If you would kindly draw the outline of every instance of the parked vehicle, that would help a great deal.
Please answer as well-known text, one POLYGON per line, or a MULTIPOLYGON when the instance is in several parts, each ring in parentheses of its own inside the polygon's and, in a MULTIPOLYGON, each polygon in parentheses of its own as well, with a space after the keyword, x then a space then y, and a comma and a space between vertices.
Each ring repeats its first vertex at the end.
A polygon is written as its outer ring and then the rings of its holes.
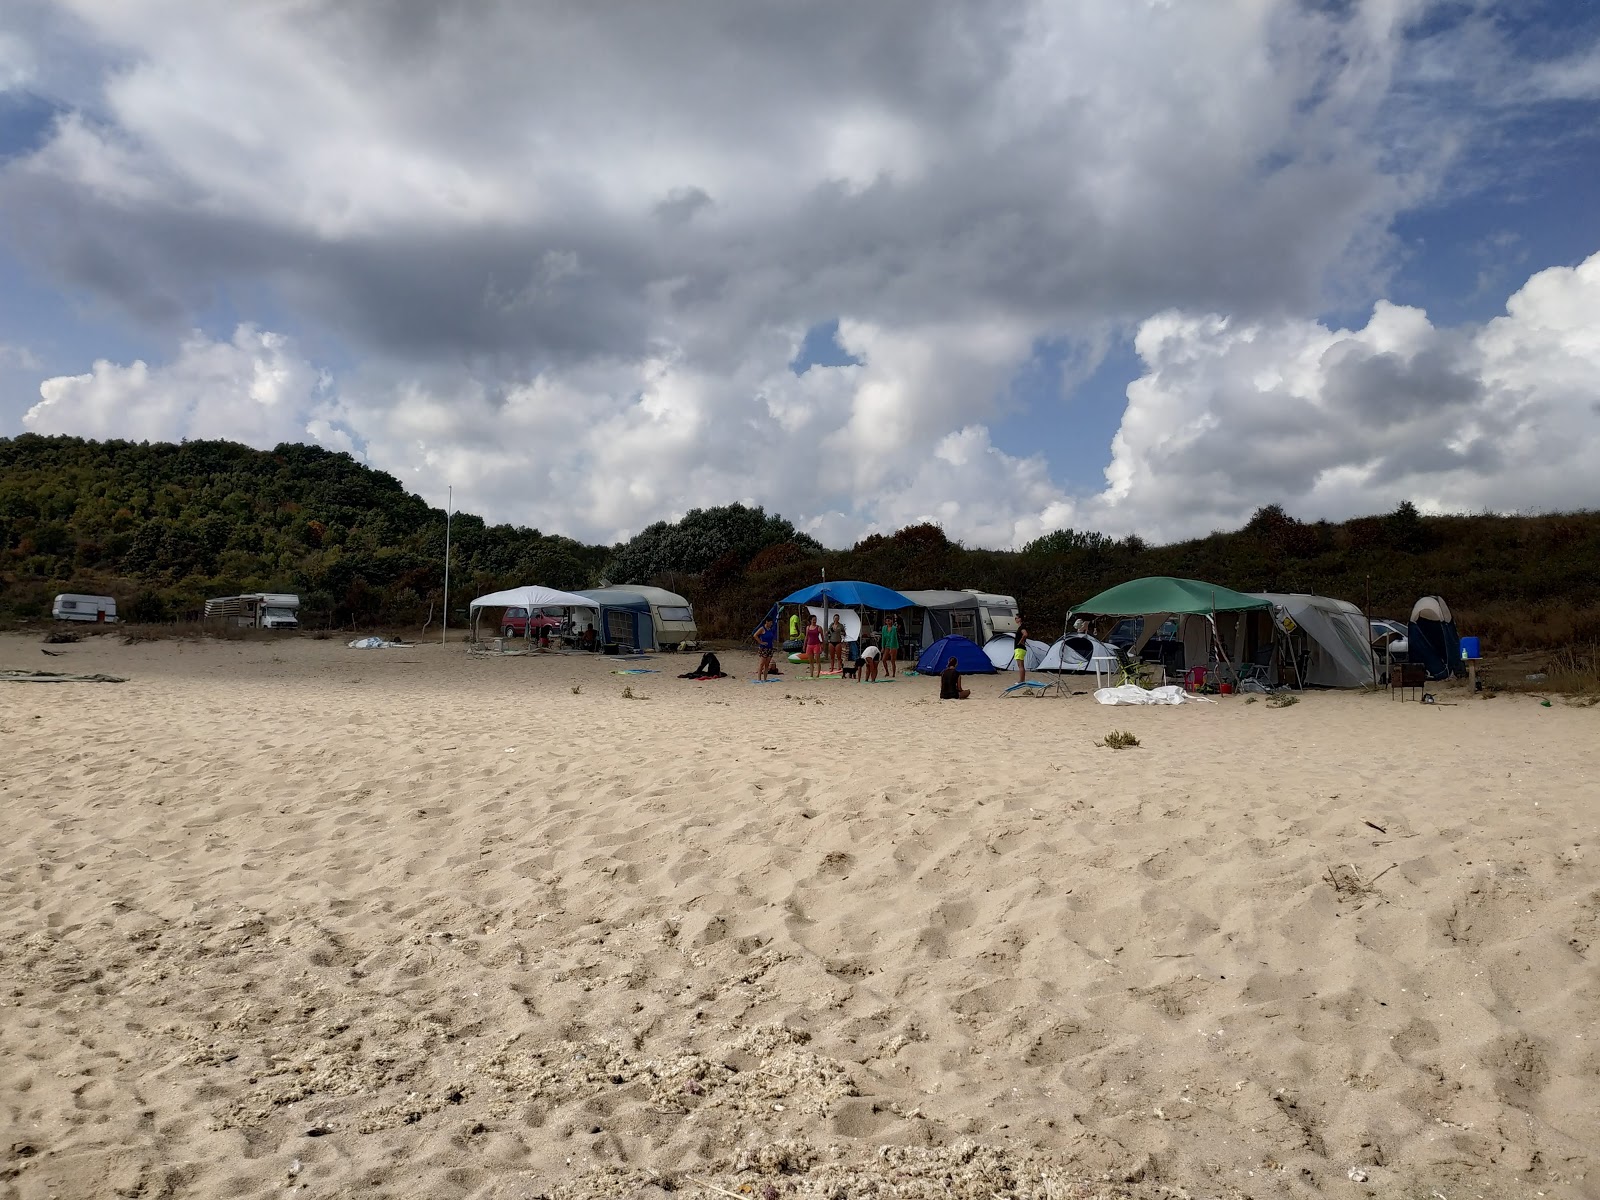
POLYGON ((216 621, 238 628, 256 628, 276 630, 298 630, 299 595, 268 592, 207 599, 203 616, 208 621, 216 621))
MULTIPOLYGON (((1180 652, 1183 643, 1179 633, 1179 620, 1175 617, 1167 619, 1160 628, 1145 644, 1140 653, 1141 661, 1160 662, 1176 647, 1180 652)), ((1144 617, 1129 617, 1119 621, 1111 633, 1104 639, 1106 643, 1125 653, 1131 652, 1143 631, 1144 617)))
POLYGON ((113 597, 82 594, 59 594, 53 599, 52 616, 55 620, 80 622, 114 623, 118 620, 116 602, 113 597))
POLYGON ((1370 620, 1371 641, 1374 648, 1381 656, 1385 656, 1392 662, 1403 663, 1407 661, 1408 645, 1408 631, 1406 623, 1391 619, 1375 618, 1370 620))
POLYGON ((1015 633, 1019 627, 1018 603, 1013 596, 985 593, 970 588, 965 590, 975 597, 981 606, 980 625, 981 639, 973 639, 984 643, 999 635, 1015 633))
POLYGON ((565 611, 559 608, 535 609, 532 618, 525 607, 509 607, 504 610, 500 625, 501 636, 507 638, 531 636, 537 638, 541 629, 549 629, 553 633, 561 628, 565 620, 565 611))

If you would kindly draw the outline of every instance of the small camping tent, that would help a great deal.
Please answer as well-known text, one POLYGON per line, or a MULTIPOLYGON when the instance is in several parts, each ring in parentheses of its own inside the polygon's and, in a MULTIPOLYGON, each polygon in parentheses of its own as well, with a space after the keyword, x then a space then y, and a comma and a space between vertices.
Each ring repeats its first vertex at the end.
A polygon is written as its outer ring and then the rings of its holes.
POLYGON ((1412 611, 1408 631, 1408 661, 1424 664, 1431 680, 1442 680, 1453 674, 1459 675, 1466 673, 1461 664, 1459 636, 1449 607, 1440 596, 1425 596, 1417 601, 1412 611))
MULTIPOLYGON (((997 670, 1015 670, 1015 636, 1009 633, 997 635, 985 643, 983 649, 997 670)), ((1032 671, 1050 649, 1049 643, 1030 638, 1025 649, 1024 666, 1032 671)))
POLYGON ((1068 634, 1051 645, 1035 666, 1030 664, 1028 669, 1033 670, 1066 673, 1114 673, 1119 663, 1118 655, 1112 647, 1086 634, 1068 634))
POLYGON ((951 635, 939 639, 925 649, 917 661, 916 669, 921 674, 937 675, 944 671, 953 657, 956 661, 957 669, 964 674, 994 674, 996 668, 982 648, 969 639, 958 635, 951 635))
POLYGON ((1348 602, 1319 596, 1300 594, 1255 593, 1273 604, 1279 616, 1279 628, 1285 628, 1281 618, 1284 613, 1291 618, 1293 630, 1284 634, 1295 651, 1299 675, 1305 686, 1352 688, 1371 686, 1375 680, 1374 659, 1368 622, 1359 608, 1348 602))

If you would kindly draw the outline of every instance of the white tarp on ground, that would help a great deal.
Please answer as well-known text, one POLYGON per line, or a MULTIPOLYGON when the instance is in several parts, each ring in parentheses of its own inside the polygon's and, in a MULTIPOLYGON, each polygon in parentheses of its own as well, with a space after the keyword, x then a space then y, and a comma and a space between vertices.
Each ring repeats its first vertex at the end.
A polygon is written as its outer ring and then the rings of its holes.
MULTIPOLYGON (((982 646, 985 653, 997 670, 1015 670, 1014 652, 1015 648, 1015 637, 1009 634, 1001 634, 992 638, 982 646)), ((1050 649, 1049 644, 1031 638, 1027 643, 1024 662, 1027 670, 1034 670, 1050 649)))
POLYGON ((839 616, 845 631, 845 639, 850 642, 859 638, 861 629, 861 619, 859 613, 851 609, 830 606, 826 611, 827 620, 823 621, 825 609, 821 606, 807 606, 807 610, 814 615, 826 638, 826 631, 834 616, 839 616))
POLYGON ((528 585, 493 593, 474 599, 469 606, 474 610, 486 607, 520 607, 531 610, 547 607, 578 608, 597 610, 600 606, 596 600, 574 593, 533 585, 528 585))
POLYGON ((1119 661, 1115 650, 1108 645, 1086 634, 1068 634, 1051 645, 1036 665, 1029 663, 1030 670, 1078 673, 1115 672, 1119 661))
POLYGON ((1094 698, 1099 703, 1107 705, 1177 705, 1190 702, 1217 703, 1210 698, 1185 692, 1180 686, 1169 685, 1146 690, 1134 684, 1126 684, 1115 687, 1102 688, 1094 692, 1094 698))

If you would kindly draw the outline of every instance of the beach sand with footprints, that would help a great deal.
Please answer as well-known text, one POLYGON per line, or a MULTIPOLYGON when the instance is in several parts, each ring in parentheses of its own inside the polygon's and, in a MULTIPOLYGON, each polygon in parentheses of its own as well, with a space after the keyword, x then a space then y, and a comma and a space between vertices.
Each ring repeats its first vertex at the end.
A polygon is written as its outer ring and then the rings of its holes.
POLYGON ((38 636, 4 635, 0 666, 123 675, 125 684, 0 684, 0 1197, 945 1197, 1590 1197, 1600 1194, 1600 816, 1594 779, 1599 711, 1511 696, 1432 706, 1361 695, 1313 694, 1281 710, 1240 698, 1169 709, 1105 709, 1086 697, 999 700, 1000 681, 977 677, 972 701, 939 703, 936 680, 751 684, 752 656, 724 656, 738 678, 697 684, 672 677, 693 663, 663 655, 624 678, 614 661, 566 656, 474 659, 459 644, 358 652, 336 640, 81 642, 41 659, 38 636), (1111 730, 1134 732, 1137 748, 1096 745, 1111 730))

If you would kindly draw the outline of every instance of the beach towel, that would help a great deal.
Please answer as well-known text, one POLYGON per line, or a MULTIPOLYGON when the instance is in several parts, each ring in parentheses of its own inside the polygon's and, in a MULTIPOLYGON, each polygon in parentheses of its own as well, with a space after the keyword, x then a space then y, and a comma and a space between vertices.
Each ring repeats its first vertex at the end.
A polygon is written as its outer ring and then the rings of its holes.
POLYGON ((628 668, 629 669, 614 669, 612 673, 620 675, 640 675, 660 672, 654 669, 628 668))

